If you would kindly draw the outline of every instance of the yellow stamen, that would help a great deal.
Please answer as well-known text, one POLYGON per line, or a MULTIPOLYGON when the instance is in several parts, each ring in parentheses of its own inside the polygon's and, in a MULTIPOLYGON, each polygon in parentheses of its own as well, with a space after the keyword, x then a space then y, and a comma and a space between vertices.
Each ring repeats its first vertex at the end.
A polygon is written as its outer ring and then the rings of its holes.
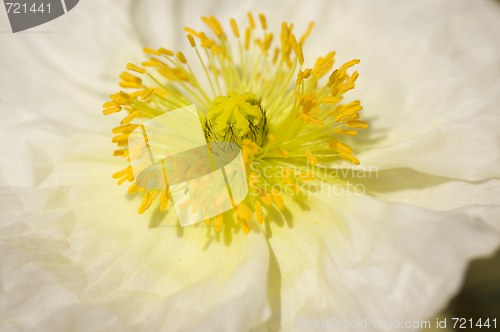
POLYGON ((333 131, 337 134, 342 134, 351 136, 355 136, 357 135, 357 131, 353 130, 337 129, 336 129, 333 131))
POLYGON ((118 112, 119 112, 123 109, 119 106, 115 107, 114 107, 106 109, 103 110, 103 114, 106 115, 112 114, 118 112))
POLYGON ((351 153, 352 155, 352 149, 348 146, 337 140, 333 138, 330 138, 329 145, 329 147, 340 152, 343 152, 350 155, 351 153))
POLYGON ((175 53, 171 51, 164 48, 160 48, 158 51, 159 53, 169 56, 173 56, 174 54, 175 53))
POLYGON ((220 214, 214 217, 214 227, 216 231, 220 231, 222 229, 223 225, 223 218, 221 214, 220 214))
POLYGON ((262 212, 262 207, 259 201, 255 201, 255 206, 257 222, 260 224, 262 224, 264 220, 263 211, 262 212))
POLYGON ((153 49, 149 48, 145 48, 143 49, 144 53, 152 55, 160 56, 161 54, 161 53, 153 49))
POLYGON ((181 63, 186 64, 187 62, 186 58, 185 57, 182 52, 179 51, 176 55, 176 56, 179 60, 181 63))
POLYGON ((313 173, 299 173, 298 176, 299 179, 303 181, 309 181, 315 179, 315 174, 313 173))
POLYGON ((255 29, 255 23, 252 15, 249 11, 248 16, 250 25, 250 29, 253 29, 251 30, 255 29))
POLYGON ((305 152, 307 159, 312 166, 316 166, 318 162, 318 160, 316 156, 311 152, 309 151, 307 151, 305 152))
POLYGON ((271 195, 278 209, 281 210, 284 208, 284 200, 282 195, 277 189, 273 187, 271 191, 271 195))
POLYGON ((134 82, 140 84, 142 83, 142 79, 139 78, 127 72, 123 72, 120 76, 120 79, 127 82, 134 82))
POLYGON ((190 34, 188 34, 187 37, 189 41, 191 46, 194 47, 196 47, 196 44, 194 39, 192 35, 190 34))
POLYGON ((129 88, 138 89, 142 87, 143 86, 139 83, 135 82, 130 82, 124 81, 119 83, 119 86, 123 88, 129 88))
POLYGON ((280 149, 278 146, 277 151, 282 157, 286 159, 287 158, 289 157, 289 153, 285 150, 281 148, 280 149))
POLYGON ((340 154, 339 152, 339 156, 344 159, 352 163, 353 164, 358 165, 360 164, 359 160, 355 157, 351 155, 346 154, 341 152, 340 154))
POLYGON ((261 200, 265 205, 270 206, 272 203, 272 197, 268 193, 263 190, 260 191, 259 196, 261 200))
POLYGON ((138 111, 133 111, 133 112, 129 114, 126 118, 121 121, 121 123, 122 125, 130 123, 130 122, 138 116, 140 115, 140 112, 138 111))
MULTIPOLYGON (((224 141, 240 145, 250 194, 235 207, 235 214, 224 213, 225 217, 236 218, 244 233, 250 233, 248 222, 255 217, 258 224, 264 224, 263 206, 270 206, 274 203, 279 210, 284 209, 285 196, 302 192, 297 181, 323 180, 326 174, 317 168, 310 172, 293 172, 293 167, 302 167, 305 162, 313 166, 337 156, 357 165, 360 161, 353 155, 350 147, 331 137, 338 134, 356 136, 358 129, 367 129, 368 123, 359 120, 362 108, 358 101, 339 106, 346 93, 355 87, 359 74, 348 70, 360 60, 352 60, 335 69, 335 51, 319 57, 311 68, 304 68, 303 46, 314 25, 310 24, 298 43, 293 24, 281 24, 280 43, 270 55, 274 35, 267 31, 268 26, 266 16, 258 14, 263 33, 251 32, 257 27, 253 15, 248 13, 249 27, 241 35, 235 19, 229 19, 232 32, 238 40, 234 46, 224 33, 222 27, 215 17, 202 17, 203 21, 217 37, 212 39, 210 33, 186 28, 187 38, 203 67, 205 78, 199 76, 199 70, 193 70, 182 52, 175 52, 162 48, 157 50, 145 48, 144 53, 148 54, 140 67, 128 62, 127 71, 120 75, 120 87, 128 90, 113 94, 103 105, 103 115, 126 110, 121 126, 112 129, 113 136, 111 140, 117 147, 112 156, 125 158, 129 163, 149 158, 147 147, 129 150, 129 141, 139 137, 135 130, 141 125, 132 122, 138 117, 142 123, 172 110, 196 104, 207 142, 224 141), (270 166, 273 170, 273 176, 261 171, 270 166), (202 87, 207 80, 211 88, 207 90, 202 87), (147 74, 147 80, 137 74, 147 74), (331 150, 327 151, 326 141, 331 150)), ((159 198, 157 209, 164 211, 169 207, 169 191, 165 174, 149 174, 153 169, 140 166, 119 171, 113 175, 119 185, 130 181, 129 193, 144 193, 139 209, 141 215, 159 198), (164 189, 150 190, 150 183, 157 181, 165 185, 164 189), (135 182, 136 174, 141 174, 141 181, 135 182)), ((222 194, 212 199, 202 190, 207 184, 198 181, 190 188, 189 195, 180 208, 204 214, 202 218, 207 226, 213 224, 216 231, 223 229, 222 206, 230 199, 234 208, 233 198, 222 194), (212 221, 202 202, 212 205, 218 213, 212 221)), ((189 178, 201 172, 201 167, 193 165, 182 175, 189 178)))
POLYGON ((265 14, 259 14, 259 18, 261 22, 262 26, 262 27, 265 31, 267 29, 267 25, 266 18, 264 15, 265 14))
POLYGON ((360 129, 364 129, 368 128, 368 124, 366 122, 358 120, 350 120, 345 123, 345 124, 347 127, 360 129))
POLYGON ((232 30, 235 36, 238 38, 240 37, 238 27, 235 20, 233 19, 231 19, 230 22, 232 30))
POLYGON ((135 65, 131 63, 128 63, 126 67, 129 70, 131 70, 139 73, 142 74, 146 73, 146 70, 135 65))

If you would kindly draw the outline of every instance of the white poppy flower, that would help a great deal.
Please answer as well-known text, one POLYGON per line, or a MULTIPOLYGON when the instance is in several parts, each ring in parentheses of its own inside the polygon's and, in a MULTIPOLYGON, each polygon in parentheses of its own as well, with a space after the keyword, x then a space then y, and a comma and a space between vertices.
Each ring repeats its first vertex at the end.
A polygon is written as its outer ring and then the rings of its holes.
MULTIPOLYGON (((0 35, 1 92, 0 177, 0 330, 11 331, 293 331, 334 318, 348 322, 367 319, 402 323, 426 320, 442 308, 458 289, 469 260, 492 253, 500 241, 500 158, 499 65, 500 7, 493 1, 381 1, 291 2, 247 1, 237 5, 228 1, 101 1, 83 1, 65 16, 25 33, 0 35), (114 184, 111 175, 126 166, 125 158, 112 158, 111 129, 125 117, 121 113, 103 117, 99 110, 110 94, 117 91, 118 77, 128 63, 140 64, 147 60, 142 48, 169 48, 197 60, 182 28, 208 31, 199 17, 215 15, 236 50, 229 20, 234 17, 242 35, 249 12, 266 14, 268 28, 278 45, 282 22, 292 23, 299 37, 313 20, 316 24, 303 47, 304 68, 313 68, 316 59, 336 50, 336 68, 352 59, 362 59, 356 69, 361 75, 349 96, 360 99, 370 128, 346 141, 364 167, 378 166, 377 177, 358 178, 351 173, 346 180, 364 185, 365 195, 314 194, 307 200, 285 195, 273 197, 276 207, 265 209, 265 220, 242 222, 207 227, 204 223, 180 228, 174 208, 162 211, 157 201, 142 214, 136 213, 142 201, 114 184)), ((301 154, 302 162, 349 166, 346 160, 322 158, 320 149, 320 153, 301 154)), ((325 183, 323 190, 331 190, 335 182, 325 183)), ((8 30, 6 18, 1 19, 2 30, 8 30)), ((371 325, 351 330, 373 330, 371 325)), ((281 157, 291 152, 282 147, 281 157)), ((200 88, 211 90, 208 82, 200 88)))

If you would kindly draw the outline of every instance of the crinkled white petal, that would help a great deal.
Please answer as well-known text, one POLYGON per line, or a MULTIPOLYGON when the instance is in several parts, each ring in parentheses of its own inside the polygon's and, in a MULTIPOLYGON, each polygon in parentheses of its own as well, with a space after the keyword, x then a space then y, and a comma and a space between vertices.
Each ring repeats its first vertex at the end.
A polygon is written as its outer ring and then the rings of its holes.
POLYGON ((98 4, 82 1, 72 12, 37 29, 57 30, 55 34, 0 36, 4 51, 0 53, 2 129, 0 136, 0 266, 0 325, 11 330, 140 331, 243 331, 251 328, 297 330, 299 317, 311 320, 337 318, 424 319, 443 306, 457 288, 468 260, 491 252, 499 243, 498 206, 498 168, 498 53, 499 11, 497 3, 485 1, 464 2, 446 1, 356 1, 281 3, 251 0, 237 5, 230 1, 178 2, 102 2, 98 4), (267 210, 271 224, 264 227, 272 251, 256 227, 247 237, 240 232, 210 240, 205 227, 179 228, 173 211, 163 214, 151 210, 143 216, 137 215, 139 200, 126 198, 125 189, 115 186, 109 176, 125 165, 107 156, 113 148, 105 134, 120 117, 101 117, 100 108, 110 92, 116 92, 116 78, 128 62, 141 62, 141 47, 164 47, 185 52, 190 47, 181 28, 207 29, 198 17, 214 15, 228 28, 229 17, 246 23, 246 11, 267 14, 270 31, 277 32, 282 21, 293 22, 298 36, 312 19, 318 22, 305 48, 306 65, 311 66, 315 58, 336 49, 339 62, 360 58, 360 78, 351 97, 362 100, 371 128, 351 143, 364 165, 373 164, 397 177, 402 167, 434 175, 438 180, 426 186, 411 181, 401 186, 365 182, 369 194, 385 200, 407 204, 385 203, 366 196, 313 196, 309 202, 298 203, 288 200, 285 211, 267 210))
POLYGON ((274 278, 281 290, 280 299, 272 309, 278 311, 285 331, 300 331, 300 321, 329 321, 333 318, 349 321, 368 318, 403 322, 427 319, 446 304, 447 300, 457 291, 469 259, 487 254, 497 247, 500 240, 500 224, 497 217, 500 212, 499 206, 471 206, 447 212, 437 212, 407 205, 382 202, 366 196, 352 194, 335 195, 334 190, 340 194, 340 188, 318 183, 318 193, 308 202, 287 200, 285 210, 281 213, 273 209, 268 210, 267 217, 273 220, 266 232, 280 268, 279 275, 274 278))
MULTIPOLYGON (((102 161, 109 153, 104 142, 108 137, 82 133, 69 137, 69 142, 50 143, 50 147, 64 152, 65 157, 53 163, 46 155, 30 164, 32 173, 44 177, 35 182, 26 168, 25 175, 32 183, 3 185, 1 189, 0 242, 1 287, 0 302, 0 329, 14 327, 18 330, 57 331, 124 331, 244 331, 269 319, 270 311, 267 302, 267 273, 269 262, 268 244, 259 228, 253 223, 251 233, 245 236, 240 228, 226 228, 219 235, 202 223, 194 227, 180 228, 173 207, 160 214, 156 205, 142 217, 136 213, 141 198, 128 195, 125 190, 110 181, 110 175, 117 170, 118 163, 106 163, 102 161), (93 152, 85 157, 74 151, 80 142, 93 152)), ((40 142, 50 142, 53 135, 37 133, 40 142)), ((10 177, 3 166, 0 180, 10 177)), ((33 150, 46 148, 32 143, 33 150)))
POLYGON ((0 34, 0 42, 3 50, 0 54, 2 73, 0 80, 2 91, 0 103, 3 118, 2 125, 26 121, 42 120, 54 122, 71 127, 85 128, 102 132, 110 127, 111 120, 107 124, 99 110, 109 94, 114 93, 117 88, 117 77, 125 68, 127 62, 142 61, 142 48, 137 35, 131 24, 126 3, 107 0, 102 0, 98 4, 85 1, 79 2, 75 9, 57 19, 28 31, 14 34, 0 34))

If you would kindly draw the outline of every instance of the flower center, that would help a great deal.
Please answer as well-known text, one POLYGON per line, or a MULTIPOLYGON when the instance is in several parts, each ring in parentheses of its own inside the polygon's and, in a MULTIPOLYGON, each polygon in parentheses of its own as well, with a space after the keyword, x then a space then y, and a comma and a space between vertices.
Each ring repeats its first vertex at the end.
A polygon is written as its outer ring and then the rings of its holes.
POLYGON ((212 102, 208 112, 205 128, 206 137, 207 141, 227 141, 235 143, 241 146, 244 139, 249 139, 260 145, 262 142, 267 129, 266 122, 266 115, 260 100, 254 93, 247 92, 240 95, 234 91, 228 91, 226 96, 220 96, 215 98, 212 102))
MULTIPOLYGON (((194 60, 188 60, 182 52, 175 53, 163 48, 156 50, 145 47, 144 52, 151 57, 140 66, 129 63, 126 71, 120 75, 120 88, 133 91, 115 93, 104 106, 103 114, 108 115, 124 111, 128 113, 119 126, 111 131, 116 135, 111 141, 119 146, 113 155, 125 157, 129 161, 145 157, 145 151, 131 152, 128 145, 129 139, 143 122, 176 109, 195 104, 202 120, 205 138, 208 143, 219 141, 235 143, 241 147, 249 186, 249 193, 243 202, 235 206, 235 219, 245 232, 249 231, 248 222, 255 219, 259 224, 270 222, 268 210, 274 206, 282 211, 287 196, 304 197, 304 184, 316 178, 327 181, 322 163, 342 159, 354 164, 359 164, 351 148, 342 142, 342 136, 357 136, 357 129, 367 129, 367 123, 359 120, 359 112, 363 109, 358 100, 341 104, 345 94, 354 88, 359 75, 355 72, 347 74, 351 67, 357 64, 359 60, 349 61, 333 71, 335 51, 321 57, 309 68, 304 66, 303 46, 311 31, 313 22, 298 42, 293 32, 293 24, 282 23, 280 37, 276 39, 268 32, 265 15, 259 14, 262 31, 258 33, 253 15, 248 14, 248 27, 241 36, 235 19, 229 21, 235 40, 230 42, 221 25, 214 17, 202 18, 215 37, 186 28, 187 38, 193 50, 194 60), (273 42, 278 40, 273 50, 273 42)), ((133 174, 138 171, 129 166, 113 175, 120 185, 126 181, 134 182, 127 191, 132 194, 144 192, 139 214, 143 213, 157 202, 161 211, 171 207, 168 183, 163 190, 150 190, 137 183, 133 174)), ((217 231, 234 220, 225 214, 206 220, 207 226, 213 225, 217 231)), ((196 209, 194 197, 185 203, 196 209)))

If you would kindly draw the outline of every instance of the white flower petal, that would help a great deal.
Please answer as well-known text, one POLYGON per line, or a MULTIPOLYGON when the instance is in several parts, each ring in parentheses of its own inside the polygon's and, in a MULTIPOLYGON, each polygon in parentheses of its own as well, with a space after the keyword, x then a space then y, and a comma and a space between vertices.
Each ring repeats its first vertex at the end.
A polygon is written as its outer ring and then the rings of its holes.
MULTIPOLYGON (((245 236, 240 228, 227 227, 219 234, 214 234, 214 228, 207 229, 203 223, 190 227, 180 228, 173 207, 161 214, 155 206, 143 216, 137 214, 139 199, 130 199, 122 187, 114 186, 109 176, 117 170, 116 163, 104 163, 100 160, 108 153, 102 137, 83 133, 71 137, 68 151, 62 148, 63 141, 50 146, 66 153, 57 163, 41 156, 38 163, 31 163, 33 173, 42 172, 43 179, 36 188, 29 182, 1 187, 0 244, 1 285, 0 306, 0 323, 5 327, 15 325, 18 330, 54 331, 61 330, 95 331, 99 330, 176 331, 243 331, 268 320, 270 313, 267 298, 267 272, 269 261, 268 245, 260 229, 253 223, 251 233, 245 236), (95 152, 93 157, 80 157, 78 141, 91 146, 87 148, 95 152), (45 163, 51 163, 51 171, 41 166, 45 163)), ((30 178, 30 172, 26 167, 23 174, 30 178)), ((2 173, 1 180, 10 175, 2 173)), ((25 153, 17 150, 18 156, 25 153)))
MULTIPOLYGON (((98 4, 81 1, 75 9, 57 19, 28 31, 14 34, 0 34, 0 42, 6 51, 0 53, 0 64, 1 68, 0 85, 2 87, 1 106, 7 114, 17 119, 16 115, 4 108, 16 108, 16 114, 20 111, 33 114, 32 117, 49 119, 54 122, 63 123, 82 128, 97 128, 103 121, 99 110, 109 94, 116 92, 118 88, 117 76, 125 69, 126 63, 142 59, 142 48, 138 42, 138 36, 133 30, 126 11, 127 7, 115 1, 103 0, 98 4)), ((110 126, 106 124, 97 130, 101 131, 110 126)))
POLYGON ((488 254, 497 247, 500 240, 500 225, 496 217, 500 211, 499 207, 476 206, 457 210, 448 213, 431 211, 404 205, 385 203, 365 196, 347 195, 338 196, 325 194, 330 186, 324 184, 323 195, 313 196, 309 202, 295 202, 288 200, 282 214, 270 210, 267 215, 274 220, 266 232, 280 268, 280 275, 274 277, 280 281, 281 293, 280 308, 273 308, 281 313, 283 331, 301 330, 298 319, 303 318, 307 321, 328 321, 332 318, 344 320, 354 320, 368 318, 401 322, 427 319, 445 304, 458 288, 468 261, 476 256, 488 254))
POLYGON ((500 179, 493 179, 477 182, 470 182, 462 181, 420 173, 409 169, 395 169, 371 174, 365 173, 362 179, 363 173, 358 174, 354 173, 354 177, 350 176, 347 179, 354 185, 358 183, 363 186, 367 194, 381 200, 391 202, 397 202, 440 211, 449 211, 461 208, 477 205, 500 205, 500 179))

